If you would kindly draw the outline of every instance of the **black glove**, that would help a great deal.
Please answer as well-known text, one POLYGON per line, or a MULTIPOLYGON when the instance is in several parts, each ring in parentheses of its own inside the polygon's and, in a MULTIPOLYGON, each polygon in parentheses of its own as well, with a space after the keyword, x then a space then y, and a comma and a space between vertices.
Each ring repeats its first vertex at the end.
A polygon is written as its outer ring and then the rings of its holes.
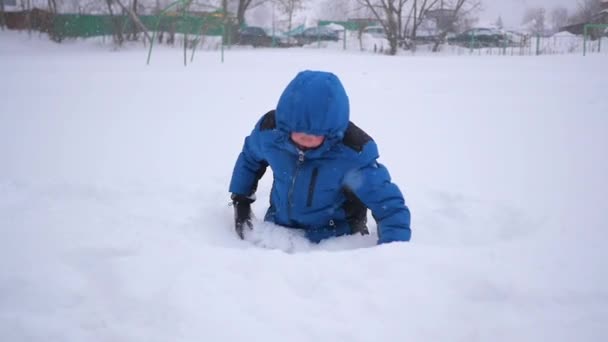
POLYGON ((250 229, 254 228, 253 227, 251 219, 251 204, 255 199, 251 197, 236 194, 232 194, 231 198, 233 202, 235 223, 235 228, 236 232, 241 239, 244 239, 244 235, 243 231, 245 225, 250 229))

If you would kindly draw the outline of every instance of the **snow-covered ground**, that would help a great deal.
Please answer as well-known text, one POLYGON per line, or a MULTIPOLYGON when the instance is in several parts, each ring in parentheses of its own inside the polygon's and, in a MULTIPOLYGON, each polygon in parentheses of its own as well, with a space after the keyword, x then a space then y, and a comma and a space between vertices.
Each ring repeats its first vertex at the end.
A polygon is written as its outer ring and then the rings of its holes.
MULTIPOLYGON (((0 31, 0 341, 468 341, 606 341, 608 337, 608 218, 608 83, 605 56, 556 56, 528 57, 456 56, 394 57, 311 49, 268 50, 234 49, 226 52, 223 65, 218 52, 200 52, 192 64, 184 68, 180 49, 157 48, 150 66, 145 65, 146 51, 140 47, 111 52, 108 46, 76 42, 59 45, 18 34, 0 31), (239 241, 233 231, 227 189, 232 167, 243 140, 259 116, 274 107, 282 89, 297 72, 307 68, 334 71, 342 80, 351 98, 351 119, 373 136, 380 146, 381 159, 403 190, 412 212, 413 241, 375 247, 376 235, 340 238, 313 246, 294 232, 258 222, 246 241, 239 241)), ((263 180, 254 210, 259 218, 263 215, 271 182, 268 174, 263 180)))

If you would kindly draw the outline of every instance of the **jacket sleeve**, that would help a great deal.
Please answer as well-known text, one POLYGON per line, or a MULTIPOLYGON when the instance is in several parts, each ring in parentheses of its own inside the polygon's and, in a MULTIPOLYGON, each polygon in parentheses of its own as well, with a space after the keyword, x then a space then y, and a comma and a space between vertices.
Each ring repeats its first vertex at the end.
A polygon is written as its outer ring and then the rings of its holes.
POLYGON ((250 135, 245 138, 243 147, 234 167, 230 184, 229 191, 234 194, 246 196, 251 196, 256 192, 258 182, 265 172, 268 165, 263 156, 261 145, 261 137, 262 133, 260 129, 261 119, 256 125, 250 135))
POLYGON ((367 143, 361 154, 360 160, 362 160, 363 165, 348 172, 345 178, 345 186, 352 190, 360 200, 370 209, 378 227, 379 244, 397 241, 409 241, 411 237, 410 220, 410 211, 399 188, 392 181, 389 173, 386 167, 377 162, 378 154, 376 144, 372 141, 367 143))

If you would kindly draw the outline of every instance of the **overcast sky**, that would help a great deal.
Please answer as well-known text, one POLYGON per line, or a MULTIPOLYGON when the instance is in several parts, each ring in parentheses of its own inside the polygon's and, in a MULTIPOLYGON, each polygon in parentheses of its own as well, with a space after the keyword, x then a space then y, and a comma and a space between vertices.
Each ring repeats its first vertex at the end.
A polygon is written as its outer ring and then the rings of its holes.
POLYGON ((520 26, 525 8, 532 7, 542 6, 550 10, 552 8, 558 6, 562 6, 572 10, 576 8, 577 0, 482 0, 484 11, 479 15, 482 22, 487 23, 494 23, 499 15, 502 16, 504 24, 507 26, 520 26))

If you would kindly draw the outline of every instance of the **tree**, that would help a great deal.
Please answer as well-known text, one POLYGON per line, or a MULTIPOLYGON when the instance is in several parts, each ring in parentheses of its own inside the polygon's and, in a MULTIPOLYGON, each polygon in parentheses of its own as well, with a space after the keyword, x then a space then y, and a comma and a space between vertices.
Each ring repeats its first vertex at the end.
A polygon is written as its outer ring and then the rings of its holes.
POLYGON ((245 25, 245 17, 247 10, 254 8, 261 5, 267 1, 269 0, 234 0, 237 1, 237 23, 239 27, 241 27, 245 25))
MULTIPOLYGON (((138 39, 137 35, 138 31, 137 27, 134 25, 132 29, 130 40, 134 40, 133 41, 138 39)), ((137 15, 138 4, 138 0, 132 0, 131 11, 132 9, 133 14, 137 15)))
POLYGON ((409 0, 359 0, 360 3, 368 7, 372 12, 375 17, 381 24, 386 34, 390 49, 389 52, 390 55, 396 55, 399 41, 402 37, 402 30, 401 32, 404 6, 409 0))
POLYGON ((147 28, 139 18, 135 12, 134 11, 132 7, 126 6, 120 1, 122 0, 115 0, 118 5, 122 8, 122 10, 126 12, 137 27, 143 32, 145 37, 147 41, 152 42, 152 39, 149 33, 147 28))
POLYGON ((528 27, 532 34, 538 35, 542 35, 545 33, 546 29, 545 23, 546 19, 546 12, 545 8, 541 7, 530 8, 526 9, 522 22, 524 25, 528 27))
MULTIPOLYGON (((50 13, 56 14, 58 13, 57 9, 57 5, 56 0, 48 0, 47 3, 48 8, 50 13)), ((0 0, 1 1, 3 0, 0 0)))
POLYGON ((441 44, 445 41, 447 34, 453 31, 458 31, 459 26, 462 29, 477 19, 471 18, 472 14, 479 10, 481 6, 480 0, 446 0, 442 1, 443 5, 447 5, 450 10, 449 15, 446 19, 447 23, 439 34, 433 47, 433 52, 438 52, 441 44))
POLYGON ((569 20, 569 13, 567 8, 563 7, 556 7, 551 10, 550 15, 551 27, 553 32, 557 32, 559 31, 561 27, 563 27, 567 25, 569 20))
POLYGON ((247 10, 253 1, 254 0, 237 0, 237 23, 240 27, 244 26, 245 22, 245 15, 247 10))
POLYGON ((286 15, 288 19, 288 27, 287 31, 291 31, 292 27, 293 17, 295 12, 304 8, 304 0, 273 0, 277 6, 279 11, 286 15))
POLYGON ((504 27, 503 21, 501 16, 499 16, 495 24, 495 26, 499 29, 503 29, 504 27))
POLYGON ((22 4, 21 4, 24 11, 26 11, 25 17, 26 23, 28 30, 28 34, 31 35, 32 29, 32 24, 31 11, 32 7, 31 0, 22 0, 22 4))
POLYGON ((416 37, 418 29, 429 12, 440 4, 443 6, 440 9, 443 13, 441 17, 443 23, 439 37, 433 49, 434 51, 438 51, 438 46, 444 41, 447 34, 454 29, 454 24, 480 7, 480 0, 441 0, 437 1, 433 0, 359 0, 359 3, 370 9, 376 19, 381 22, 389 42, 391 55, 396 54, 396 50, 399 42, 406 36, 408 31, 410 37, 416 37), (409 14, 404 25, 403 18, 405 11, 406 3, 410 4, 409 14))
POLYGON ((410 14, 405 24, 404 31, 404 36, 408 36, 405 32, 410 32, 409 37, 412 42, 411 48, 415 51, 416 47, 416 42, 418 30, 420 26, 424 21, 427 16, 428 12, 433 9, 439 4, 440 4, 439 0, 413 0, 412 6, 410 10, 410 14), (410 22, 412 26, 410 30, 410 22))
POLYGON ((114 44, 120 46, 122 45, 124 41, 123 30, 123 26, 121 22, 120 18, 115 16, 113 8, 113 0, 105 0, 110 16, 112 19, 113 32, 113 36, 114 44))

